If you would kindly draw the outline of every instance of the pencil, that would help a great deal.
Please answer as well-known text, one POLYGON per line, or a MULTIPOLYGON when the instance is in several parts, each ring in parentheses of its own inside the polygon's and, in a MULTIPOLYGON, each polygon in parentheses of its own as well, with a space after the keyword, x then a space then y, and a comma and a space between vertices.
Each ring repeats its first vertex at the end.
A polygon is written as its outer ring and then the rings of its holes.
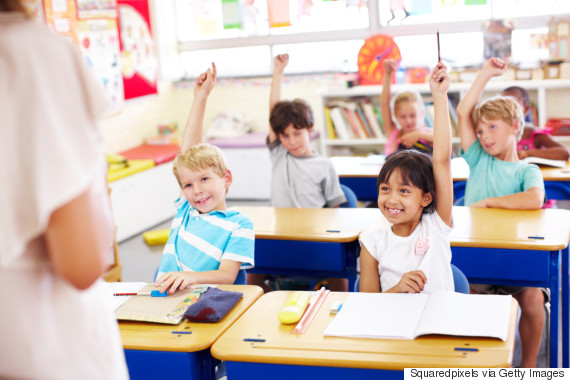
POLYGON ((438 59, 438 63, 442 62, 441 61, 440 51, 440 47, 439 32, 438 29, 436 34, 437 38, 437 45, 438 59))

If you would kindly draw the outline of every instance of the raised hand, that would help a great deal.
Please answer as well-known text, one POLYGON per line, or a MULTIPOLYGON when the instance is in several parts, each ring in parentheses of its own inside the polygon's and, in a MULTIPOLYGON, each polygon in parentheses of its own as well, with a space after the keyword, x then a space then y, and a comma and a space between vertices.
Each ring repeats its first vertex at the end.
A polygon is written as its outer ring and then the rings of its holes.
POLYGON ((499 76, 503 74, 506 70, 508 66, 506 62, 501 59, 492 57, 487 60, 484 64, 482 68, 482 71, 487 73, 492 76, 499 76))
POLYGON ((283 72, 289 61, 289 55, 287 54, 280 54, 274 57, 274 71, 283 72))
POLYGON ((431 73, 429 77, 429 84, 432 94, 446 94, 450 88, 451 79, 447 71, 447 67, 442 63, 438 63, 431 73))
POLYGON ((383 62, 384 69, 386 74, 389 75, 391 75, 395 70, 396 72, 397 68, 398 64, 396 60, 392 59, 385 59, 383 62))
POLYGON ((199 95, 203 95, 207 97, 213 88, 216 81, 217 73, 216 65, 212 61, 212 68, 208 68, 204 73, 200 74, 196 80, 195 85, 194 92, 195 96, 199 95))

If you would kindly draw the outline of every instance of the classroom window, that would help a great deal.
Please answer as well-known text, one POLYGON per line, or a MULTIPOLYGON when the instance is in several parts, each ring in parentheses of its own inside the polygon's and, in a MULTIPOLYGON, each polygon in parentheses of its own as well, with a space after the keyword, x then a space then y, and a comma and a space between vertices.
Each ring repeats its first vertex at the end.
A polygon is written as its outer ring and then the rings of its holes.
POLYGON ((169 2, 173 4, 172 21, 175 37, 167 42, 177 47, 176 57, 169 57, 162 62, 163 67, 175 66, 168 59, 182 67, 180 73, 190 77, 202 72, 205 63, 214 60, 228 70, 220 70, 220 76, 264 76, 272 74, 272 55, 287 51, 292 57, 287 73, 356 72, 356 62, 358 51, 364 39, 375 34, 387 34, 393 36, 402 53, 402 67, 431 67, 436 60, 435 33, 439 29, 443 60, 456 67, 480 66, 484 58, 483 32, 485 23, 497 19, 513 20, 512 45, 512 59, 523 66, 531 66, 549 56, 543 44, 547 23, 551 16, 568 16, 570 12, 570 1, 564 0, 294 0, 154 0, 157 7, 169 2))

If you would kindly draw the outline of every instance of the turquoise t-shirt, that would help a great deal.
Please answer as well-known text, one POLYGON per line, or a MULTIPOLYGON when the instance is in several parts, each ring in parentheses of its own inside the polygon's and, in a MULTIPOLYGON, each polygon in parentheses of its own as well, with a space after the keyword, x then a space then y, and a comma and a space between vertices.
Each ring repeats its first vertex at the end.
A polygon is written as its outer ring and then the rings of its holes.
POLYGON ((462 154, 469 167, 470 172, 466 187, 464 201, 465 207, 482 200, 492 197, 500 197, 526 191, 534 187, 544 190, 544 182, 539 168, 535 165, 519 161, 515 162, 511 162, 499 160, 485 152, 478 139, 462 154))

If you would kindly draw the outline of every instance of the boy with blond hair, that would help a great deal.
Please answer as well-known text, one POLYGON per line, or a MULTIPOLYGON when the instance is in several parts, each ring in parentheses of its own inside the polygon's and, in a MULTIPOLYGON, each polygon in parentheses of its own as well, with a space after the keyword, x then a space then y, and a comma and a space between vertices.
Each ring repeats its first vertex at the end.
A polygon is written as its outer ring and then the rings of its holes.
MULTIPOLYGON (((459 131, 463 156, 469 166, 470 172, 465 194, 465 205, 475 207, 487 207, 511 209, 541 209, 545 199, 545 191, 541 172, 537 166, 520 161, 517 152, 517 141, 521 138, 524 126, 523 110, 517 100, 509 96, 501 96, 488 99, 477 105, 486 84, 492 77, 502 75, 508 66, 505 62, 497 58, 490 58, 484 64, 469 90, 457 107, 459 131)), ((522 354, 521 367, 535 367, 544 323, 544 296, 541 289, 490 285, 472 285, 472 291, 479 293, 488 293, 511 294, 517 299, 521 308, 519 328, 522 346, 522 354)))
POLYGON ((253 267, 254 261, 254 239, 253 224, 248 217, 235 211, 227 210, 225 197, 232 182, 232 174, 226 166, 224 158, 220 148, 202 142, 203 119, 207 100, 216 80, 216 67, 212 63, 212 69, 209 69, 196 80, 194 98, 185 130, 181 150, 174 161, 173 171, 181 189, 180 197, 175 203, 177 211, 173 221, 169 237, 164 249, 155 285, 162 291, 174 292, 178 289, 183 289, 193 284, 233 284, 240 270, 253 267))

